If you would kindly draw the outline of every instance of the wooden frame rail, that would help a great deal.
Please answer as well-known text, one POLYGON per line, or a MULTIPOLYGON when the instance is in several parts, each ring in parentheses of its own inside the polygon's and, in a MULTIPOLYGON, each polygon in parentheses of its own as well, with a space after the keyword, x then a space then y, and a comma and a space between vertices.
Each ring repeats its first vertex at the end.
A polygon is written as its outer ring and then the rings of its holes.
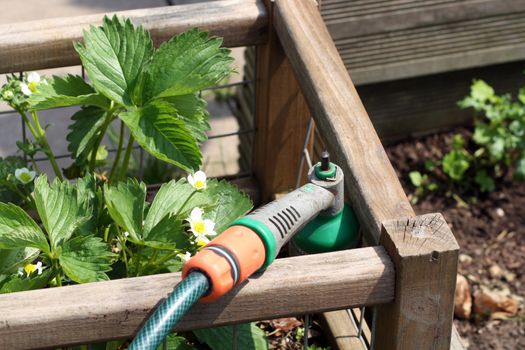
MULTIPOLYGON (((177 326, 175 330, 187 330, 276 317, 319 312, 361 305, 371 305, 392 302, 394 295, 394 267, 386 251, 381 247, 370 247, 341 252, 279 259, 262 274, 249 279, 249 281, 216 302, 208 304, 196 304, 177 326)), ((131 338, 158 302, 167 295, 180 280, 180 272, 151 276, 0 295, 0 348, 14 350, 88 343, 111 339, 131 338)))
MULTIPOLYGON (((254 0, 222 0, 213 2, 213 5, 203 3, 116 12, 120 16, 130 17, 135 24, 142 24, 151 34, 156 44, 163 42, 175 35, 193 27, 207 30, 213 35, 224 37, 225 45, 230 47, 263 44, 266 40, 266 33, 268 26, 267 13, 263 2, 254 0)), ((100 25, 104 14, 96 14, 78 17, 59 18, 0 25, 0 73, 6 73, 76 65, 80 63, 78 56, 72 45, 72 41, 78 41, 82 39, 82 31, 90 25, 100 25)), ((114 13, 107 13, 108 17, 114 13)))

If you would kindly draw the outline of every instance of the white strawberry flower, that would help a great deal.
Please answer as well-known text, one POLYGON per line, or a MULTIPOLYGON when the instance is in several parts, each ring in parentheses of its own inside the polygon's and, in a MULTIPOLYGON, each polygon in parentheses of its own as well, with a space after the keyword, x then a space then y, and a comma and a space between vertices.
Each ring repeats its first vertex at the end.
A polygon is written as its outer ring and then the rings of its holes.
POLYGON ((196 207, 191 211, 190 216, 187 220, 190 224, 190 230, 196 238, 196 241, 199 246, 205 245, 210 242, 207 236, 214 236, 217 234, 214 230, 215 224, 212 220, 208 219, 203 219, 203 211, 200 207, 196 207))
POLYGON ((31 89, 29 88, 27 84, 23 83, 20 84, 20 85, 22 93, 26 96, 30 96, 32 93, 31 89))
POLYGON ((204 235, 197 235, 195 241, 196 244, 199 249, 204 247, 211 241, 204 235))
POLYGON ((180 254, 178 255, 182 261, 186 262, 190 260, 191 256, 191 253, 187 251, 183 254, 180 254))
POLYGON ((36 72, 30 72, 27 77, 28 87, 31 91, 31 92, 35 92, 38 86, 41 82, 41 78, 39 74, 36 72))
POLYGON ((19 276, 23 276, 25 272, 28 278, 32 273, 34 273, 36 270, 38 275, 41 275, 43 270, 46 266, 43 266, 42 262, 37 262, 37 264, 30 264, 32 263, 27 264, 23 267, 19 267, 18 272, 19 276))
POLYGON ((194 188, 198 190, 202 190, 207 188, 207 186, 206 182, 207 178, 206 174, 202 171, 198 170, 194 175, 190 174, 188 175, 187 179, 188 181, 194 188))
POLYGON ((25 168, 20 168, 15 170, 15 176, 20 182, 24 184, 24 185, 29 183, 32 182, 36 175, 36 172, 28 169, 24 167, 25 168))

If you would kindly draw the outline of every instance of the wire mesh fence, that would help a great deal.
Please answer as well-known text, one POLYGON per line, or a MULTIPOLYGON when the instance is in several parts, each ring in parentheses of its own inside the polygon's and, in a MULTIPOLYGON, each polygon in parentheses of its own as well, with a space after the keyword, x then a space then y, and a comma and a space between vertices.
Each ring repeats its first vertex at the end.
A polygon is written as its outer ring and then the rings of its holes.
MULTIPOLYGON (((208 139, 200 146, 203 150, 203 168, 213 176, 230 176, 250 173, 248 168, 238 168, 238 151, 235 146, 238 142, 239 135, 252 135, 256 132, 254 127, 240 128, 234 117, 238 107, 234 97, 236 88, 255 84, 254 80, 242 79, 238 81, 221 84, 202 90, 200 94, 208 103, 211 108, 210 121, 213 127, 209 132, 208 139)), ((52 148, 61 167, 65 168, 73 162, 72 155, 68 150, 66 137, 68 125, 71 123, 70 116, 76 112, 79 108, 63 107, 42 112, 41 118, 50 126, 47 130, 52 148)), ((14 115, 18 112, 12 109, 0 110, 0 156, 4 157, 16 155, 20 153, 15 147, 14 139, 20 139, 25 143, 32 138, 27 129, 22 117, 14 115), (18 127, 13 124, 17 119, 18 127)), ((142 179, 147 160, 153 161, 149 155, 135 143, 132 154, 135 167, 134 175, 142 179)), ((34 159, 42 170, 52 177, 52 173, 49 163, 49 158, 43 154, 37 154, 34 159)), ((117 151, 117 144, 115 138, 111 139, 111 132, 110 137, 106 137, 103 143, 108 153, 108 159, 112 158, 117 151)), ((69 67, 68 72, 75 74, 80 74, 85 80, 87 78, 83 68, 69 67)), ((113 131, 118 127, 114 122, 113 131)), ((22 76, 24 71, 16 75, 22 76)), ((252 152, 251 148, 248 152, 252 152)))

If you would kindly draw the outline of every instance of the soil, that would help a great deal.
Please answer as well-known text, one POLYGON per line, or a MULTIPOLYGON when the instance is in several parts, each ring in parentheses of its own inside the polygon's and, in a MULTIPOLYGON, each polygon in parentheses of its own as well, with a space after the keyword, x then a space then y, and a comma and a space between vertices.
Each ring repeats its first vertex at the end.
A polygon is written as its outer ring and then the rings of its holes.
MULTIPOLYGON (((498 182, 496 190, 488 194, 475 192, 471 189, 455 188, 453 192, 461 198, 449 196, 444 192, 432 193, 418 200, 414 207, 417 214, 441 212, 449 224, 460 246, 459 272, 467 278, 473 291, 482 288, 499 291, 505 291, 518 301, 520 308, 517 315, 503 320, 475 314, 470 320, 455 320, 456 327, 469 349, 525 349, 525 314, 523 298, 525 294, 525 183, 513 181, 507 177, 498 182)), ((435 134, 425 137, 405 141, 385 148, 407 194, 412 194, 414 189, 407 174, 411 171, 424 169, 424 161, 428 159, 440 159, 450 148, 452 136, 458 132, 468 136, 470 132, 465 129, 458 129, 451 132, 435 134)))

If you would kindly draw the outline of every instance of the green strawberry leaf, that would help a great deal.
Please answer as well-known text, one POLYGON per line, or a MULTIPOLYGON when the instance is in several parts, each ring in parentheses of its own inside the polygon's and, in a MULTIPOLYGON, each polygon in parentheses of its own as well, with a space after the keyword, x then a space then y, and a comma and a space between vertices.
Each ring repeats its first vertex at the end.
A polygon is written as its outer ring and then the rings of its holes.
POLYGON ((56 248, 62 243, 70 238, 77 229, 88 221, 92 214, 92 209, 85 201, 78 199, 76 187, 67 181, 61 181, 56 178, 50 186, 46 175, 40 175, 35 181, 35 188, 34 193, 36 208, 50 239, 52 246, 56 248))
POLYGON ((187 340, 183 337, 175 334, 171 334, 166 337, 165 342, 165 347, 164 344, 163 344, 158 347, 157 350, 196 350, 196 348, 188 344, 187 340))
POLYGON ((173 180, 161 186, 154 199, 149 210, 144 223, 144 235, 146 239, 154 227, 164 218, 168 215, 172 214, 179 217, 185 215, 195 207, 199 207, 203 208, 212 206, 216 201, 205 192, 196 191, 184 178, 177 181, 173 180))
POLYGON ((78 105, 88 105, 97 106, 106 110, 109 106, 109 100, 104 96, 99 94, 79 76, 68 75, 64 77, 54 76, 47 84, 43 83, 39 84, 38 89, 29 97, 28 102, 31 110, 38 110, 78 105))
POLYGON ((128 179, 127 182, 121 182, 114 186, 104 185, 104 195, 107 208, 112 219, 122 228, 130 234, 130 240, 137 242, 142 240, 142 225, 144 214, 146 194, 146 188, 145 184, 134 179, 128 179))
POLYGON ((111 260, 114 256, 109 250, 108 246, 99 238, 90 235, 88 236, 77 236, 65 242, 61 246, 59 257, 60 264, 67 276, 72 280, 78 283, 83 283, 107 280, 109 279, 105 272, 111 271, 111 260))
POLYGON ((134 104, 132 100, 132 93, 146 61, 150 59, 153 52, 153 45, 150 35, 142 26, 134 27, 129 19, 123 19, 115 16, 111 19, 104 17, 102 27, 91 26, 89 30, 84 31, 84 44, 75 43, 75 48, 78 53, 90 79, 97 90, 105 96, 121 105, 130 106, 134 104))
POLYGON ((178 117, 184 121, 187 129, 190 133, 198 142, 202 142, 208 139, 206 132, 210 130, 210 126, 208 122, 209 112, 206 110, 207 102, 196 94, 187 94, 189 95, 184 95, 168 97, 163 99, 171 104, 176 109, 178 117))
POLYGON ((149 153, 159 159, 175 165, 187 171, 198 169, 201 163, 201 154, 195 138, 191 135, 186 126, 184 121, 178 117, 176 109, 172 107, 169 103, 160 101, 154 101, 154 102, 133 111, 120 113, 119 116, 124 123, 128 126, 137 142, 149 153))
POLYGON ((13 249, 29 247, 37 248, 48 254, 50 253, 50 249, 46 237, 40 228, 30 216, 21 208, 13 204, 0 203, 0 249, 13 249))
POLYGON ((268 346, 264 331, 262 330, 253 323, 245 323, 232 326, 228 326, 204 329, 194 330, 193 332, 197 338, 202 343, 206 343, 213 350, 233 349, 254 350, 264 350, 268 349, 268 346), (234 339, 234 330, 236 336, 234 339))
POLYGON ((189 246, 189 240, 184 228, 183 222, 179 217, 171 215, 167 215, 155 225, 141 244, 158 249, 167 249, 171 250, 178 249, 187 249, 189 246))
POLYGON ((17 272, 19 266, 23 266, 27 263, 31 262, 37 257, 39 253, 39 249, 31 247, 25 247, 27 248, 11 249, 0 249, 0 275, 5 274, 12 274, 17 272))
POLYGON ((76 185, 77 193, 77 201, 91 208, 92 208, 92 214, 89 220, 78 227, 78 232, 81 234, 96 234, 98 227, 97 225, 103 205, 102 190, 97 189, 95 176, 93 174, 89 174, 81 178, 77 179, 76 185))
POLYGON ((30 277, 15 275, 7 276, 6 278, 2 279, 0 274, 0 294, 32 290, 44 288, 50 280, 51 274, 51 268, 43 271, 41 275, 32 276, 30 277))
POLYGON ((72 117, 73 123, 68 127, 70 131, 66 138, 69 143, 68 149, 78 164, 81 159, 85 161, 93 148, 100 131, 105 121, 105 111, 99 108, 90 106, 82 109, 74 114, 72 117))
POLYGON ((213 179, 207 181, 207 187, 206 192, 208 195, 216 200, 216 205, 211 210, 206 212, 205 217, 215 222, 215 231, 219 234, 227 228, 231 223, 251 210, 253 205, 250 199, 246 194, 242 192, 234 185, 224 180, 220 181, 213 179))
POLYGON ((229 50, 221 47, 222 39, 209 37, 207 32, 202 32, 196 29, 192 29, 179 35, 164 43, 156 51, 145 69, 139 85, 137 85, 137 95, 141 97, 141 104, 145 104, 152 99, 157 98, 191 94, 210 86, 215 85, 232 72, 230 66, 233 61, 229 50))

